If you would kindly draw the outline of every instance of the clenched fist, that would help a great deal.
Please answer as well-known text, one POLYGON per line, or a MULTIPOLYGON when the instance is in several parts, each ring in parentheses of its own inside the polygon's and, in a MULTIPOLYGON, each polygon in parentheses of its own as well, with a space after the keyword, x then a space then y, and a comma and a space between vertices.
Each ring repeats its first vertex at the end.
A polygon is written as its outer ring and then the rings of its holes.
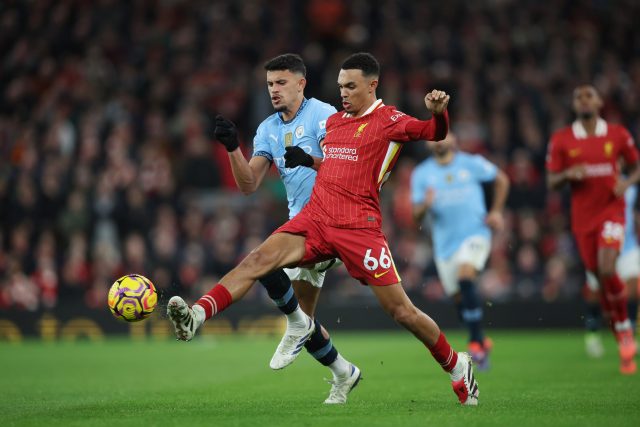
POLYGON ((425 103, 428 110, 433 114, 442 114, 446 110, 448 103, 451 97, 443 91, 437 90, 434 89, 425 96, 425 103))

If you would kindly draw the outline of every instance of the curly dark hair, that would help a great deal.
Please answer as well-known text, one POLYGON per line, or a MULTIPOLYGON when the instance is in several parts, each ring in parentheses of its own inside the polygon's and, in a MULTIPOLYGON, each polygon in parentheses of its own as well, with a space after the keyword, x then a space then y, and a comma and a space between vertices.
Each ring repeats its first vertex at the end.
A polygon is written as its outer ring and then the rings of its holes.
POLYGON ((365 52, 361 52, 350 55, 342 64, 341 68, 345 70, 352 69, 358 69, 362 71, 363 75, 368 77, 375 76, 379 76, 380 72, 380 65, 376 58, 372 54, 365 52))

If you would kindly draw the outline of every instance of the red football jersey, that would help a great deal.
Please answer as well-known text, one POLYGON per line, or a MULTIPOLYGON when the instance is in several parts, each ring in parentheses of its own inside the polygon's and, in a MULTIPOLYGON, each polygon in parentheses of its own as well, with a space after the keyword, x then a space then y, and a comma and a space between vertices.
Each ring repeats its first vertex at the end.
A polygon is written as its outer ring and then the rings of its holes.
POLYGON ((616 197, 613 190, 619 174, 619 159, 623 158, 628 165, 638 161, 638 153, 632 137, 624 127, 598 119, 595 136, 588 136, 580 121, 574 122, 572 126, 559 130, 552 135, 548 148, 546 166, 548 171, 557 173, 575 165, 584 164, 586 168, 586 177, 581 181, 571 181, 571 214, 572 228, 573 232, 587 232, 595 230, 604 220, 613 217, 621 217, 624 222, 625 197, 616 197))
POLYGON ((386 106, 378 99, 361 117, 352 117, 344 112, 338 112, 329 117, 326 124, 326 136, 323 143, 324 159, 317 176, 309 203, 305 207, 306 212, 315 220, 334 227, 351 228, 379 228, 381 224, 381 216, 379 204, 379 192, 382 185, 387 179, 398 157, 402 143, 410 140, 406 130, 406 124, 416 119, 397 110, 392 106, 386 106))

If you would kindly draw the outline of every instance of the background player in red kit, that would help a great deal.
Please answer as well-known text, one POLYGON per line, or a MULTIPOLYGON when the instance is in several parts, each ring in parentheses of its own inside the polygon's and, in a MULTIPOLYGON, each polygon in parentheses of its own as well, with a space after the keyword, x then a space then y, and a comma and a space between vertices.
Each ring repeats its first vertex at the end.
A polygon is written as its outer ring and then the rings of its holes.
MULTIPOLYGON (((379 63, 369 53, 357 53, 345 60, 339 73, 338 82, 344 111, 330 116, 326 125, 326 136, 323 143, 324 159, 317 176, 311 199, 299 214, 277 230, 261 245, 249 254, 240 264, 221 279, 219 283, 191 308, 179 297, 173 297, 168 304, 168 313, 179 339, 190 340, 197 329, 204 321, 241 298, 257 279, 281 267, 309 264, 336 257, 341 259, 352 276, 370 287, 382 306, 395 320, 414 334, 431 352, 433 356, 451 376, 453 389, 462 404, 477 405, 478 387, 473 374, 470 357, 465 353, 455 353, 435 322, 412 304, 403 289, 385 238, 381 230, 381 217, 379 205, 379 192, 397 158, 402 142, 421 139, 440 140, 446 136, 448 129, 447 107, 450 96, 436 89, 425 96, 425 104, 434 117, 427 121, 420 121, 384 104, 376 96, 379 74, 379 63)), ((354 387, 360 374, 354 373, 354 387)))
POLYGON ((624 194, 627 188, 640 180, 640 169, 638 165, 638 152, 628 131, 622 126, 605 122, 598 114, 603 102, 592 85, 581 85, 574 90, 573 107, 578 119, 569 127, 559 130, 552 135, 547 155, 548 184, 549 188, 557 188, 568 181, 571 187, 571 218, 572 228, 585 269, 597 277, 601 291, 601 302, 604 311, 610 313, 614 333, 618 342, 622 373, 631 374, 636 371, 635 355, 636 346, 627 312, 627 301, 625 285, 616 273, 616 260, 623 243, 625 219, 625 207, 624 194), (627 168, 627 179, 621 177, 619 162, 622 158, 627 168))

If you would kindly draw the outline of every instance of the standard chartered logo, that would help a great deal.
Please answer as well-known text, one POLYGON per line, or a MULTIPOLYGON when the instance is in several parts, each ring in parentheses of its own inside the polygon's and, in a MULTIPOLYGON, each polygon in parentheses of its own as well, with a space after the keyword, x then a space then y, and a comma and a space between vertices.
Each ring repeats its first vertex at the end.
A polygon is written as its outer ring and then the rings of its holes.
POLYGON ((586 165, 586 175, 589 177, 596 177, 609 176, 614 174, 614 169, 612 163, 600 163, 596 164, 592 164, 586 165))
POLYGON ((325 159, 334 159, 354 161, 358 161, 358 153, 357 148, 353 147, 354 148, 346 147, 329 147, 325 149, 325 159))

